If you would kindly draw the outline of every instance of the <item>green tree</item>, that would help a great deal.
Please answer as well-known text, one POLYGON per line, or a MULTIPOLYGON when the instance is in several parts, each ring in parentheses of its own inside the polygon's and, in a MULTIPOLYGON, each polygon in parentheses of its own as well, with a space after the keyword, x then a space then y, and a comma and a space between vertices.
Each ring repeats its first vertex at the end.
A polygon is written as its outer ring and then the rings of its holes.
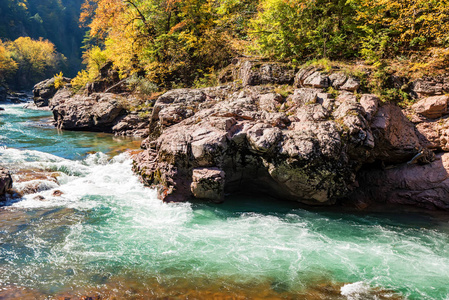
POLYGON ((357 54, 357 46, 359 35, 358 24, 354 18, 355 12, 353 5, 344 0, 261 0, 257 16, 252 22, 251 35, 255 42, 257 49, 264 55, 283 59, 293 57, 302 59, 322 57, 339 58, 351 57, 357 54))

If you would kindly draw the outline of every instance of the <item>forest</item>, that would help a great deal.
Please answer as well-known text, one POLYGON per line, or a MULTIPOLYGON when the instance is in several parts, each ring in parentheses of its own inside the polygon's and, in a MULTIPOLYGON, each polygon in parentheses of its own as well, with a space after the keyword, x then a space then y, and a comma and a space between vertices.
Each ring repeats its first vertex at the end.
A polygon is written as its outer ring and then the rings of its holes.
POLYGON ((35 39, 42 37, 54 43, 55 49, 67 57, 68 69, 63 70, 64 74, 73 77, 76 73, 81 50, 77 46, 85 31, 82 57, 85 68, 77 74, 72 83, 76 87, 80 88, 97 76, 100 66, 110 60, 123 78, 136 74, 162 88, 208 84, 213 84, 219 70, 228 65, 232 58, 238 56, 250 56, 275 60, 297 65, 322 59, 349 63, 360 62, 377 67, 395 65, 403 72, 444 72, 449 56, 449 1, 445 0, 205 0, 87 0, 83 1, 57 0, 8 0, 0 5, 0 37, 11 40, 25 33, 35 39))
POLYGON ((0 5, 0 54, 0 80, 6 81, 10 87, 16 89, 29 88, 38 81, 51 76, 61 71, 68 76, 74 77, 82 66, 81 58, 83 38, 86 30, 79 27, 79 18, 82 0, 1 0, 0 5), (38 51, 37 55, 33 55, 33 51, 38 51))
POLYGON ((320 59, 349 62, 360 61, 367 65, 382 66, 387 62, 400 65, 399 70, 438 72, 447 66, 449 51, 449 2, 444 0, 222 0, 87 0, 83 3, 80 21, 88 28, 91 42, 83 56, 87 68, 74 79, 74 84, 81 86, 95 77, 101 64, 110 60, 124 77, 134 73, 145 74, 148 80, 164 87, 196 85, 213 80, 217 71, 226 66, 234 56, 253 56, 296 64, 320 59))

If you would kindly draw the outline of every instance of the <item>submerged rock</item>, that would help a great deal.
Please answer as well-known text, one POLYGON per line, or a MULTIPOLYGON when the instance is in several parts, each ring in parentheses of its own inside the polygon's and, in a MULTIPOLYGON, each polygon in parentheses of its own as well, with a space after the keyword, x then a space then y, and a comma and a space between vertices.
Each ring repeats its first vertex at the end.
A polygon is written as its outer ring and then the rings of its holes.
POLYGON ((13 175, 14 183, 14 191, 19 195, 23 195, 32 194, 48 190, 59 187, 59 184, 57 178, 62 174, 58 172, 52 172, 41 169, 35 168, 30 169, 23 169, 15 170, 13 175))

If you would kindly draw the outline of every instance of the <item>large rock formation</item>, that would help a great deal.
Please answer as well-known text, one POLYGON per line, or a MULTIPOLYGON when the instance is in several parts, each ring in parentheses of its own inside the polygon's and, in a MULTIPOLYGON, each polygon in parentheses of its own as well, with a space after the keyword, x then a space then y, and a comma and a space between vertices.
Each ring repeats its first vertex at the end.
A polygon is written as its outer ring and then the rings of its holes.
POLYGON ((221 73, 219 79, 225 85, 212 88, 170 90, 156 99, 147 119, 142 114, 128 111, 129 94, 121 86, 121 82, 110 67, 105 66, 96 84, 87 87, 86 93, 74 95, 66 89, 60 90, 50 102, 58 127, 63 129, 113 132, 117 134, 145 136, 149 127, 149 137, 142 143, 143 151, 135 157, 134 169, 146 185, 158 188, 160 198, 166 201, 185 201, 192 197, 220 202, 226 193, 245 192, 256 192, 313 205, 330 205, 341 199, 349 199, 354 203, 388 202, 417 205, 429 208, 449 209, 449 190, 446 186, 449 169, 448 158, 439 152, 449 150, 449 97, 443 95, 446 90, 445 79, 424 79, 409 83, 408 79, 391 76, 391 87, 406 89, 415 97, 426 96, 407 110, 390 103, 383 103, 375 95, 363 93, 362 81, 337 69, 330 73, 313 66, 296 70, 288 65, 240 58, 221 73), (121 94, 109 93, 117 88, 121 94))
POLYGON ((10 174, 8 170, 2 167, 0 167, 0 198, 6 194, 12 187, 12 179, 10 174))
MULTIPOLYGON (((416 205, 428 208, 449 209, 449 189, 446 185, 449 177, 449 159, 446 154, 434 155, 434 151, 447 151, 449 147, 448 97, 425 92, 428 98, 421 100, 408 110, 404 110, 394 104, 383 103, 374 95, 353 93, 361 89, 358 79, 337 71, 330 74, 315 67, 302 68, 292 78, 290 70, 277 67, 282 82, 293 85, 294 89, 288 96, 282 96, 274 84, 278 83, 272 76, 275 64, 247 61, 237 62, 221 74, 221 82, 234 82, 218 88, 172 90, 159 97, 155 104, 150 124, 150 136, 142 145, 144 150, 135 157, 134 169, 146 184, 158 188, 160 198, 166 201, 184 201, 192 197, 223 202, 224 194, 236 192, 257 192, 314 205, 330 205, 341 199, 349 199, 354 203, 387 202, 416 205), (333 94, 325 92, 333 87, 333 94)), ((406 79, 392 78, 392 85, 404 86, 406 79)))
MULTIPOLYGON (((433 80, 427 78, 415 81, 415 90, 426 97, 419 100, 407 110, 401 111, 396 106, 395 110, 403 116, 405 112, 407 120, 411 120, 414 124, 406 130, 400 133, 393 127, 399 125, 398 118, 392 119, 394 126, 389 126, 392 130, 392 134, 404 141, 398 145, 401 152, 408 148, 411 154, 413 148, 419 148, 420 152, 404 164, 397 161, 397 165, 389 166, 378 166, 367 165, 357 174, 360 187, 348 197, 354 202, 366 205, 375 202, 385 202, 412 205, 430 209, 440 209, 449 210, 449 153, 444 153, 449 151, 449 97, 441 94, 446 90, 445 79, 433 80), (434 150, 437 154, 433 158, 433 152, 429 152, 434 150)), ((391 149, 386 154, 391 157, 395 150, 391 149)), ((395 140, 394 136, 391 140, 395 140)))
MULTIPOLYGON (((401 109, 393 105, 379 106, 377 97, 367 94, 362 96, 363 102, 359 102, 354 94, 342 90, 336 98, 320 89, 308 87, 296 89, 293 94, 285 98, 275 92, 272 86, 256 86, 239 89, 228 86, 214 89, 173 90, 163 95, 156 101, 151 123, 151 139, 145 143, 147 149, 136 157, 135 170, 148 185, 158 186, 160 197, 167 201, 183 201, 191 197, 206 198, 218 201, 224 193, 242 191, 254 191, 267 193, 277 197, 309 204, 331 205, 338 199, 346 196, 358 186, 356 174, 362 165, 382 160, 386 164, 406 162, 414 157, 421 150, 419 141, 412 124, 402 113, 401 109), (228 96, 222 97, 219 91, 228 90, 228 96), (204 186, 211 186, 210 190, 206 192, 204 186)), ((333 82, 329 79, 320 78, 312 71, 311 79, 302 81, 309 86, 318 86, 320 82, 333 82)))

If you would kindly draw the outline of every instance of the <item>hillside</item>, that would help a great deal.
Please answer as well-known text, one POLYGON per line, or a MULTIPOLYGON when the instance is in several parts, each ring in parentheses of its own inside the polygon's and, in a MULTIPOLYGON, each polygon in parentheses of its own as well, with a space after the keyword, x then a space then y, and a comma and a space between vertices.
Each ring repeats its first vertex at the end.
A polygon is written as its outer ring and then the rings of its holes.
POLYGON ((82 0, 9 0, 0 2, 0 39, 4 41, 11 40, 15 40, 20 37, 30 37, 36 41, 40 38, 47 39, 53 43, 56 47, 56 51, 62 53, 67 59, 66 64, 62 67, 62 71, 67 75, 73 77, 81 67, 82 42, 85 30, 80 28, 78 22, 82 0))

